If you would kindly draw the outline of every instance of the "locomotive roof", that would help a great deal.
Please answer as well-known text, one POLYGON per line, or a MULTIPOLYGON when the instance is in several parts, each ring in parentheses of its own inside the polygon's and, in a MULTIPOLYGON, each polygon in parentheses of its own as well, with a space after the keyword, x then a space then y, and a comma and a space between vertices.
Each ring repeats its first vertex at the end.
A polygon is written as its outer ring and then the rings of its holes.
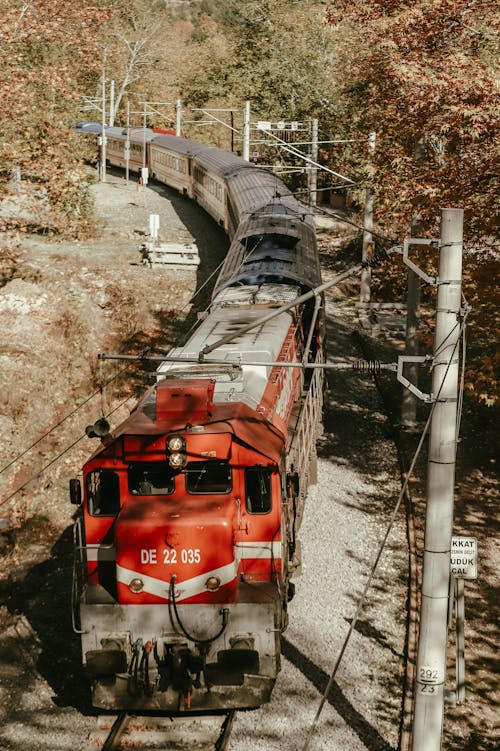
MULTIPOLYGON (((210 366, 210 360, 219 362, 211 367, 216 381, 214 402, 241 401, 255 410, 261 402, 272 368, 271 363, 277 360, 291 322, 291 313, 283 313, 275 318, 245 333, 235 336, 233 340, 220 346, 209 355, 202 367, 205 373, 210 366), (231 363, 236 364, 246 360, 255 364, 238 366, 229 376, 225 377, 231 363)), ((170 356, 196 360, 203 348, 249 324, 259 321, 265 311, 258 307, 261 298, 264 306, 272 294, 272 285, 263 285, 263 287, 241 287, 235 292, 220 296, 209 317, 201 323, 185 347, 177 347, 170 352, 170 356)), ((199 366, 195 363, 163 362, 157 370, 158 375, 173 378, 179 375, 195 378, 199 366)), ((299 295, 298 287, 285 286, 292 301, 299 295)))

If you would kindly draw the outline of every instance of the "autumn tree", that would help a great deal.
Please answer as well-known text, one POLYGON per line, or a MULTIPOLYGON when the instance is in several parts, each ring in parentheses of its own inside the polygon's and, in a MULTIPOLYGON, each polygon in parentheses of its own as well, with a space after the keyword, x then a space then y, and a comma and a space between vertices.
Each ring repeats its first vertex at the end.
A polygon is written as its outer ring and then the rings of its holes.
POLYGON ((108 38, 108 50, 107 73, 109 78, 116 78, 118 84, 116 92, 115 111, 119 111, 124 96, 129 93, 135 83, 139 82, 144 89, 144 80, 165 54, 165 50, 159 42, 160 31, 165 20, 165 11, 155 11, 151 3, 143 0, 137 0, 129 5, 120 13, 115 16, 109 27, 108 38))
POLYGON ((230 0, 219 2, 202 3, 191 50, 192 64, 184 73, 181 79, 182 98, 196 107, 223 100, 236 104, 250 98, 253 110, 267 116, 300 119, 317 116, 331 107, 329 73, 331 63, 330 30, 324 22, 324 9, 320 3, 310 0, 299 3, 291 3, 286 0, 230 0))
POLYGON ((373 186, 376 193, 376 222, 392 237, 401 238, 408 235, 412 214, 417 210, 427 234, 436 237, 441 206, 463 207, 465 211, 465 291, 473 301, 471 365, 468 389, 489 404, 498 399, 498 357, 492 349, 498 330, 498 293, 491 281, 499 264, 492 238, 498 218, 498 59, 500 19, 496 4, 490 0, 419 0, 410 3, 381 0, 336 0, 328 7, 327 18, 333 30, 337 64, 332 73, 349 135, 361 135, 373 130, 377 133, 376 167, 373 186))
POLYGON ((498 133, 498 16, 495 3, 485 0, 479 3, 462 0, 421 0, 412 3, 375 0, 347 2, 331 2, 326 16, 335 32, 337 71, 333 71, 350 133, 377 132, 377 155, 378 217, 388 226, 407 229, 413 205, 417 202, 424 220, 431 222, 443 205, 464 206, 469 237, 487 236, 492 231, 497 198, 498 158, 496 145, 498 133))
POLYGON ((43 186, 49 205, 49 226, 60 231, 77 224, 84 210, 85 192, 81 190, 80 145, 73 131, 76 121, 81 118, 79 111, 79 97, 97 77, 102 58, 100 30, 109 19, 113 9, 106 2, 88 3, 75 3, 70 0, 0 0, 0 73, 2 88, 0 103, 0 169, 1 187, 5 190, 13 170, 17 170, 23 179, 43 186))

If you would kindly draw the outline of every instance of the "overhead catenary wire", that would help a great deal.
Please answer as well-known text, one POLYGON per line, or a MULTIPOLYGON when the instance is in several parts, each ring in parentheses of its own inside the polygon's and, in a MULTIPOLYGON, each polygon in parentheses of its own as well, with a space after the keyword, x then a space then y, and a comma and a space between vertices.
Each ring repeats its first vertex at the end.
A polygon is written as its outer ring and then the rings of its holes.
POLYGON ((377 237, 386 242, 389 243, 396 248, 400 248, 400 242, 397 240, 372 229, 369 230, 365 227, 331 210, 320 207, 315 207, 315 210, 328 216, 332 216, 339 221, 353 226, 361 231, 369 231, 373 236, 377 237))
MULTIPOLYGON (((390 534, 416 464, 424 443, 425 438, 430 428, 433 414, 437 404, 455 353, 460 342, 459 337, 455 344, 439 389, 432 405, 426 422, 400 492, 368 576, 347 633, 323 694, 317 711, 307 735, 302 751, 308 751, 324 706, 329 695, 339 668, 364 605, 367 594, 371 586, 376 570, 390 534)), ((466 310, 461 324, 462 332, 465 327, 469 310, 466 310)))
MULTIPOLYGON (((16 495, 29 485, 33 481, 37 479, 58 460, 67 453, 84 438, 88 437, 86 433, 83 433, 62 451, 53 458, 36 473, 33 475, 20 486, 4 499, 0 503, 0 507, 4 506, 9 501, 16 495)), ((134 396, 130 395, 108 413, 105 417, 109 417, 117 411, 128 401, 134 396)))
POLYGON ((41 436, 33 443, 16 456, 0 469, 0 475, 23 457, 59 427, 67 420, 75 414, 98 395, 102 395, 103 389, 115 380, 126 371, 135 360, 139 361, 143 358, 145 350, 142 353, 137 355, 123 368, 102 385, 102 386, 90 395, 80 404, 68 413, 41 436))
POLYGON ((464 324, 462 328, 462 356, 460 378, 457 411, 456 434, 458 440, 460 432, 461 423, 463 408, 463 401, 465 389, 466 350, 467 346, 466 333, 467 333, 466 326, 466 318, 470 310, 470 306, 462 292, 463 307, 465 312, 464 315, 464 324))
MULTIPOLYGON (((144 355, 151 349, 146 347, 142 352, 136 355, 124 358, 122 358, 130 361, 119 372, 115 374, 109 379, 98 389, 90 395, 79 405, 67 414, 40 437, 32 444, 12 459, 0 469, 0 475, 12 466, 70 418, 97 396, 102 394, 104 389, 123 374, 135 362, 153 359, 144 355)), ((188 306, 202 291, 206 287, 221 268, 224 262, 224 258, 200 287, 195 292, 189 301, 180 309, 179 313, 182 313, 188 306)), ((0 508, 19 492, 28 484, 40 475, 35 475, 26 482, 0 503, 0 508)), ((66 453, 85 436, 82 435, 64 451, 53 459, 49 464, 45 466, 41 473, 66 453)), ((255 251, 258 246, 258 242, 246 257, 245 260, 255 251)), ((195 321, 188 331, 186 335, 187 337, 197 324, 195 321)), ((108 416, 114 413, 119 407, 110 412, 108 416)), ((127 397, 127 401, 133 397, 127 397)), ((101 360, 106 358, 99 357, 101 360)), ((181 350, 184 351, 185 347, 181 350)))
MULTIPOLYGON (((397 363, 385 362, 374 360, 349 360, 332 363, 311 363, 300 361, 294 361, 290 362, 277 360, 270 361, 254 360, 203 359, 201 363, 198 357, 185 357, 181 356, 171 357, 167 355, 155 355, 142 358, 147 361, 162 363, 191 364, 225 366, 235 369, 246 366, 259 366, 296 369, 349 370, 372 374, 382 371, 391 371, 396 372, 398 367, 397 363)), ((110 355, 102 354, 99 359, 106 360, 122 360, 133 359, 134 355, 110 355)))
MULTIPOLYGON (((140 353, 127 359, 130 360, 125 367, 106 381, 102 386, 87 397, 76 407, 68 413, 44 433, 33 443, 13 458, 6 464, 0 468, 0 475, 12 466, 68 420, 97 396, 102 395, 104 389, 123 374, 135 362, 139 362, 146 359, 145 354, 151 348, 147 348, 140 353)), ((208 278, 194 294, 191 300, 195 299, 198 294, 202 291, 221 267, 223 263, 222 261, 208 278)), ((186 308, 188 304, 187 302, 179 312, 182 313, 186 308)), ((196 321, 187 333, 189 334, 196 324, 196 321)))

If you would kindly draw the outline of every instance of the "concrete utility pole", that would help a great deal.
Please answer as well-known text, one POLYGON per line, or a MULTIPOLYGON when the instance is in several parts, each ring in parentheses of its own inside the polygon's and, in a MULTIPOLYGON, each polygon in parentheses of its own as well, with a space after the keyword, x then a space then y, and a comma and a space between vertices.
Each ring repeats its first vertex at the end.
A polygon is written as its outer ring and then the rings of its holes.
POLYGON ((244 113, 243 130, 243 149, 242 156, 244 160, 249 161, 250 153, 250 101, 247 100, 245 103, 244 113))
POLYGON ((103 70, 102 79, 102 100, 101 105, 102 121, 101 144, 101 166, 100 172, 101 182, 106 182, 106 116, 106 78, 105 73, 103 70))
POLYGON ((126 181, 127 188, 129 184, 129 177, 130 155, 130 103, 127 99, 127 111, 126 130, 125 153, 125 159, 126 181))
POLYGON ((177 136, 181 136, 182 130, 182 106, 181 99, 177 99, 176 102, 175 112, 176 116, 176 120, 175 135, 177 136))
MULTIPOLYGON (((365 192, 364 230, 363 234, 362 257, 363 262, 369 261, 372 244, 373 214, 373 192, 370 182, 365 192)), ((371 294, 371 269, 367 266, 361 274, 360 295, 360 303, 366 303, 370 302, 371 294)), ((375 151, 376 137, 376 133, 371 131, 368 141, 370 158, 373 162, 373 156, 375 151)), ((373 163, 370 170, 370 181, 373 173, 373 163)))
POLYGON ((111 79, 110 84, 110 96, 109 119, 109 123, 110 127, 114 127, 115 109, 115 81, 111 79))
MULTIPOLYGON (((318 167, 315 165, 311 165, 308 172, 309 180, 309 203, 311 207, 316 207, 317 203, 317 177, 318 167)), ((318 119, 313 119, 311 122, 311 158, 312 162, 317 163, 318 159, 318 119)))
POLYGON ((419 643, 415 692, 415 707, 412 750, 417 751, 440 751, 443 721, 450 563, 457 435, 456 430, 460 324, 463 227, 463 209, 442 209, 441 234, 432 389, 433 396, 436 400, 430 429, 428 471, 427 501, 419 643))
MULTIPOLYGON (((143 119, 143 138, 142 161, 142 169, 144 170, 146 167, 146 135, 147 113, 147 104, 148 103, 144 102, 143 119)), ((144 178, 144 172, 143 175, 144 178)))

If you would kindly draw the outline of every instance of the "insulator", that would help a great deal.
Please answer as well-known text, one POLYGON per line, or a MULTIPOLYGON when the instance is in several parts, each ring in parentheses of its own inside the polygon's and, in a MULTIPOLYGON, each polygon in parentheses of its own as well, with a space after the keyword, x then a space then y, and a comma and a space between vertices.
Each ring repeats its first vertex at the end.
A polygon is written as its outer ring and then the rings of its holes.
POLYGON ((381 370, 381 361, 375 360, 358 360, 353 363, 353 370, 374 375, 380 374, 381 370))

